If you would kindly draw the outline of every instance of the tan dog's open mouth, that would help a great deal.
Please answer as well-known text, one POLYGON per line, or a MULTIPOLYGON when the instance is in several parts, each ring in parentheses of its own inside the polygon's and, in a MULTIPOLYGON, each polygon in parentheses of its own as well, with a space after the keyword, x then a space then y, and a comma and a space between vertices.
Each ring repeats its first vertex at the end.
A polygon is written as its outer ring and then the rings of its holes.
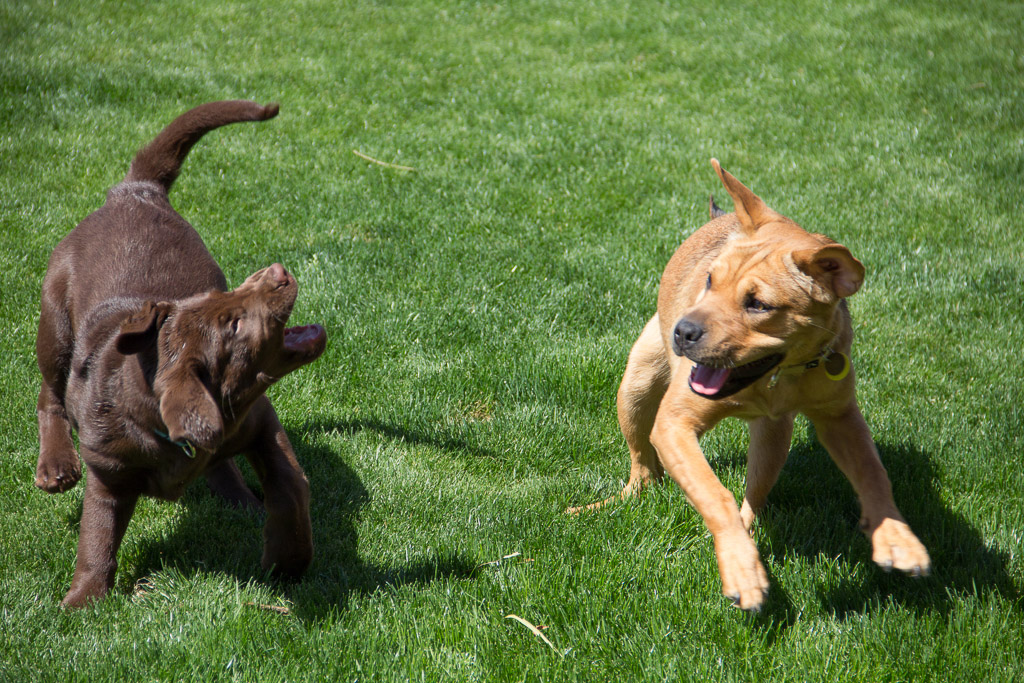
POLYGON ((708 399, 720 399, 731 395, 745 388, 762 377, 783 360, 784 354, 773 354, 752 362, 732 368, 724 367, 715 367, 695 362, 689 377, 689 387, 695 393, 708 399))

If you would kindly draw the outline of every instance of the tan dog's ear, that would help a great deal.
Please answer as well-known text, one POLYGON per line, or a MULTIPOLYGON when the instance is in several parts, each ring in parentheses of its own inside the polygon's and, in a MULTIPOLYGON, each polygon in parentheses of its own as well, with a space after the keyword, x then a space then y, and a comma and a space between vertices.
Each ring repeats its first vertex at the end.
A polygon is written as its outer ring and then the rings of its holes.
POLYGON ((216 402, 198 376, 194 368, 182 368, 161 382, 163 390, 160 397, 159 409, 170 440, 175 442, 186 441, 195 446, 211 451, 216 449, 220 444, 224 428, 221 412, 216 402))
POLYGON ((734 200, 734 210, 743 228, 748 232, 752 232, 765 223, 780 218, 779 214, 767 206, 760 197, 755 194, 729 173, 723 169, 717 159, 712 158, 710 162, 725 188, 734 200))
POLYGON ((714 200, 713 195, 709 195, 709 211, 710 219, 715 219, 721 216, 726 215, 726 212, 717 205, 714 200))
POLYGON ((833 244, 817 248, 797 251, 792 254, 793 261, 797 267, 838 298, 848 297, 857 292, 864 280, 865 268, 861 262, 852 256, 851 252, 843 245, 833 244))
POLYGON ((156 341, 161 327, 173 308, 173 304, 166 302, 156 303, 148 300, 140 309, 130 315, 128 319, 123 322, 115 342, 118 352, 127 355, 139 353, 151 347, 156 341))

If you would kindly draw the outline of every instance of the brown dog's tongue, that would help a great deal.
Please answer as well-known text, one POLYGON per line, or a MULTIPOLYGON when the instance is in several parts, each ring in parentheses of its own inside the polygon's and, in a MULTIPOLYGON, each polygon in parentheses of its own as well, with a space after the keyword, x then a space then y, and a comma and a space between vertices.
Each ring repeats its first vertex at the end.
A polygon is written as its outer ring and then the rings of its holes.
POLYGON ((730 371, 728 368, 714 368, 696 363, 691 373, 690 380, 690 385, 694 392, 704 395, 713 395, 717 393, 721 390, 728 378, 730 371))
POLYGON ((287 349, 293 350, 306 350, 307 347, 315 346, 317 340, 323 332, 322 328, 318 325, 307 325, 288 328, 284 331, 284 344, 287 349))

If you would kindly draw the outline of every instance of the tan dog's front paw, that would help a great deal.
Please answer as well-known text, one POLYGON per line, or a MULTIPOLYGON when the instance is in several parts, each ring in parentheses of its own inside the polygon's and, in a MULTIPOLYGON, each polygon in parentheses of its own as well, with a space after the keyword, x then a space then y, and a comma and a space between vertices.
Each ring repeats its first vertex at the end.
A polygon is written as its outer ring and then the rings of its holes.
POLYGON ((873 547, 873 561, 887 571, 893 568, 914 576, 927 576, 930 572, 930 558, 925 548, 905 522, 889 517, 883 520, 876 528, 868 531, 873 547))
POLYGON ((723 588, 723 594, 731 600, 735 606, 748 611, 759 611, 769 590, 769 581, 755 545, 747 533, 738 533, 716 540, 715 547, 717 560, 723 588))

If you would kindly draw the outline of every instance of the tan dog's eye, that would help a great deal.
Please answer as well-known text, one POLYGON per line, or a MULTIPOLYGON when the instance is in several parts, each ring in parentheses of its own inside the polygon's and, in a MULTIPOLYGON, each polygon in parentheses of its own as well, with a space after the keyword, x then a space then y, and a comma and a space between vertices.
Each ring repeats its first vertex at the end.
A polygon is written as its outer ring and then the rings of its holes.
POLYGON ((747 310, 751 312, 760 313, 768 312, 774 310, 774 307, 762 301, 751 295, 748 298, 746 305, 747 310))
POLYGON ((711 279, 711 275, 712 274, 708 273, 706 283, 706 290, 710 290, 712 281, 711 279))

